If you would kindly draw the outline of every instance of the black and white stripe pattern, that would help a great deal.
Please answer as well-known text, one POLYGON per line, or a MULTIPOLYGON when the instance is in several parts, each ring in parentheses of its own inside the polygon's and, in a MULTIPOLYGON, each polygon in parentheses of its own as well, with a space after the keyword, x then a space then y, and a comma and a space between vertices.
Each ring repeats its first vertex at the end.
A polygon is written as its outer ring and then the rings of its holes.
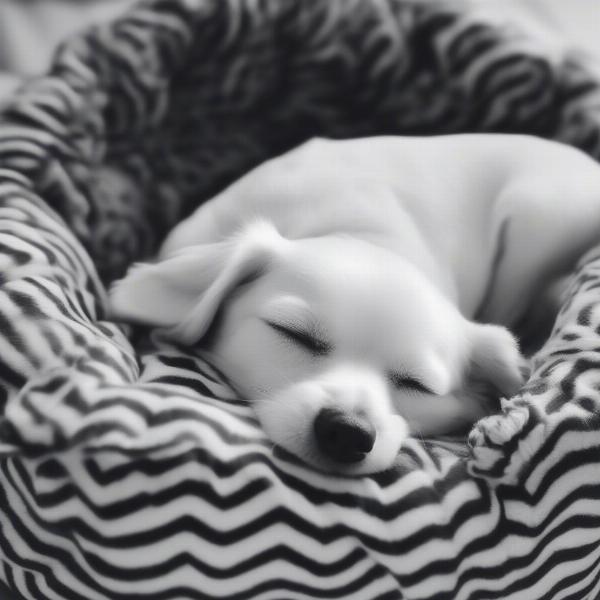
POLYGON ((533 377, 518 396, 506 402, 502 414, 480 422, 470 436, 471 451, 463 442, 409 440, 391 471, 359 480, 320 475, 270 445, 248 407, 199 353, 146 336, 130 336, 106 319, 104 286, 135 260, 152 252, 164 231, 199 202, 261 160, 313 134, 341 137, 382 133, 436 133, 458 131, 520 131, 569 141, 600 158, 599 84, 573 56, 558 57, 514 30, 492 26, 466 8, 391 0, 149 0, 112 25, 97 27, 64 47, 47 77, 29 82, 0 112, 0 478, 0 579, 14 595, 30 600, 227 599, 478 600, 596 600, 600 595, 600 389, 599 330, 600 250, 582 260, 550 341, 538 355, 533 377))

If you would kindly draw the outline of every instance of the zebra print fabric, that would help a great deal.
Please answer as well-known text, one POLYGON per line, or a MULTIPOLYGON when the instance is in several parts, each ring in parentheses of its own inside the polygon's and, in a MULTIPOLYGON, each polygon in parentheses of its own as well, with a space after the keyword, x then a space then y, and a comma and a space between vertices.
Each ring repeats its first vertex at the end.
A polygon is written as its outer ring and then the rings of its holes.
POLYGON ((465 131, 518 131, 564 140, 600 158, 600 86, 578 57, 554 53, 511 28, 492 25, 465 7, 394 0, 149 0, 113 24, 93 29, 63 47, 48 76, 28 82, 0 111, 0 477, 0 578, 9 594, 30 600, 123 600, 144 599, 312 600, 318 598, 369 600, 598 600, 600 591, 600 250, 592 250, 579 266, 551 337, 537 356, 532 377, 518 396, 505 402, 500 414, 477 423, 467 443, 410 439, 391 471, 355 480, 318 474, 269 444, 248 407, 196 350, 167 345, 147 333, 122 329, 107 319, 104 285, 155 249, 165 231, 202 201, 255 164, 314 134, 339 137, 387 133, 420 134, 465 131))

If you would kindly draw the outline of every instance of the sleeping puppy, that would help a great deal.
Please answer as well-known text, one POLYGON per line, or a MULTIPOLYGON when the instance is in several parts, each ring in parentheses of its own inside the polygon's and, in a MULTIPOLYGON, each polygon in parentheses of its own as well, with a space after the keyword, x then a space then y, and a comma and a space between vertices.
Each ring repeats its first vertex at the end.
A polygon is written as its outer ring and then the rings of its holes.
POLYGON ((266 434, 276 443, 318 468, 346 474, 365 474, 389 468, 409 433, 432 436, 460 431, 497 407, 498 397, 513 395, 523 383, 522 360, 515 338, 506 328, 518 326, 546 285, 570 269, 581 253, 600 239, 600 167, 582 153, 567 146, 526 136, 492 135, 457 135, 427 138, 384 137, 337 141, 316 139, 251 171, 202 207, 170 233, 155 264, 137 265, 110 291, 114 318, 156 326, 177 342, 202 346, 240 394, 251 400, 266 434))

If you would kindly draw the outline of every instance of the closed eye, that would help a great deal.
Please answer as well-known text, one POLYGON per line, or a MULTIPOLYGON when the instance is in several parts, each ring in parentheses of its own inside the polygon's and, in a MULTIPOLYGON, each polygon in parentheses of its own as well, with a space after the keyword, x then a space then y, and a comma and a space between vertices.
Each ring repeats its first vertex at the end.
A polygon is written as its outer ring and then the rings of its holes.
POLYGON ((333 345, 304 330, 266 320, 264 322, 281 335, 287 338, 315 355, 322 356, 329 354, 333 349, 333 345))
POLYGON ((390 381, 395 388, 401 390, 406 390, 429 394, 433 394, 434 393, 419 380, 413 377, 396 372, 390 372, 388 376, 390 381))

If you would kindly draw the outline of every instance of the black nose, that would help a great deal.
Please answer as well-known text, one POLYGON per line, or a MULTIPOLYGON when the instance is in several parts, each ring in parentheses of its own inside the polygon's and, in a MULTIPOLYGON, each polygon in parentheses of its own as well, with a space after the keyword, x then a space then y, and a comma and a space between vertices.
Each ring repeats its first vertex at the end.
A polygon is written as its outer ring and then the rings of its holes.
POLYGON ((318 448, 323 454, 340 463, 354 463, 362 461, 373 448, 376 436, 376 430, 369 421, 354 414, 347 414, 340 410, 331 408, 325 408, 320 411, 316 417, 313 426, 318 448))

